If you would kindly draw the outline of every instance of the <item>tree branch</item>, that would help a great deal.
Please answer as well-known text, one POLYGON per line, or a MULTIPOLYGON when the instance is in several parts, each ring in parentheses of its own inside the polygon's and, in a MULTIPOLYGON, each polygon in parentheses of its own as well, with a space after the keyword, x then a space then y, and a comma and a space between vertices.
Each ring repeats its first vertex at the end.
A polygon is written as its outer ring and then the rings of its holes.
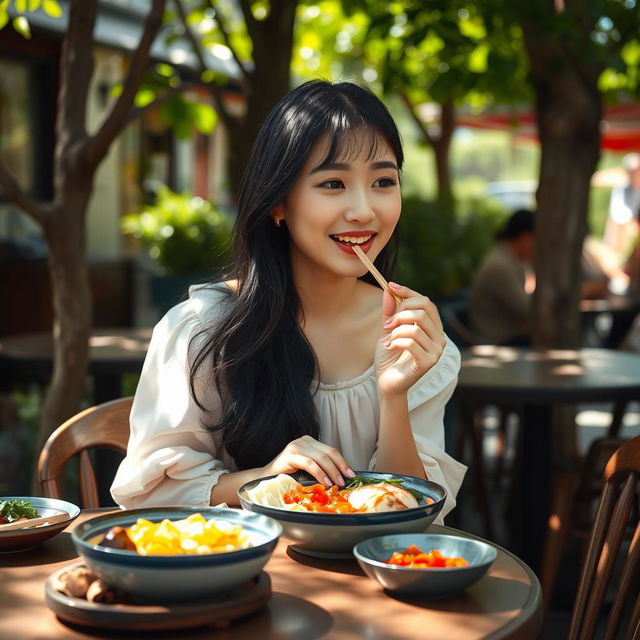
MULTIPOLYGON (((215 12, 215 19, 226 46, 228 47, 245 80, 250 80, 250 73, 241 59, 231 42, 229 30, 227 29, 225 20, 222 16, 222 12, 214 7, 212 0, 210 0, 210 4, 215 12)), ((245 15, 245 21, 249 30, 249 24, 245 15)))
POLYGON ((400 96, 407 108, 414 121, 423 135, 430 145, 434 146, 436 142, 435 138, 429 133, 427 128, 417 113, 413 104, 405 91, 399 91, 400 96))
POLYGON ((87 96, 94 67, 93 48, 93 34, 96 18, 97 4, 96 0, 74 0, 70 3, 68 28, 64 39, 60 67, 61 76, 58 100, 58 114, 56 120, 56 128, 57 146, 62 152, 74 146, 78 141, 86 138, 86 122, 87 96))
POLYGON ((99 130, 88 142, 86 151, 89 161, 97 166, 106 154, 111 143, 122 130, 127 123, 134 99, 149 61, 149 52, 161 26, 165 4, 166 0, 152 0, 152 7, 145 21, 142 36, 131 60, 129 71, 125 80, 122 92, 99 130))
POLYGON ((18 184, 11 174, 7 170, 1 160, 0 162, 0 187, 6 199, 17 206, 34 220, 41 226, 44 227, 48 216, 48 208, 44 205, 39 204, 27 195, 18 184))
MULTIPOLYGON (((202 43, 198 41, 187 23, 186 13, 181 0, 173 0, 173 1, 185 30, 186 35, 191 44, 193 51, 197 58, 202 71, 208 69, 202 48, 202 43)), ((211 93, 215 104, 215 108, 228 130, 234 125, 235 121, 234 117, 230 114, 224 104, 222 89, 213 81, 207 83, 207 86, 211 93)))
MULTIPOLYGON (((248 33, 251 40, 255 42, 259 38, 259 34, 257 33, 258 23, 251 10, 251 2, 248 0, 239 0, 239 4, 243 15, 248 33)), ((273 11, 273 2, 272 4, 270 11, 273 11)))
POLYGON ((195 87, 196 85, 188 83, 183 83, 176 87, 172 87, 149 103, 142 107, 135 107, 130 110, 126 124, 129 124, 139 118, 145 113, 159 106, 175 94, 183 92, 195 87))

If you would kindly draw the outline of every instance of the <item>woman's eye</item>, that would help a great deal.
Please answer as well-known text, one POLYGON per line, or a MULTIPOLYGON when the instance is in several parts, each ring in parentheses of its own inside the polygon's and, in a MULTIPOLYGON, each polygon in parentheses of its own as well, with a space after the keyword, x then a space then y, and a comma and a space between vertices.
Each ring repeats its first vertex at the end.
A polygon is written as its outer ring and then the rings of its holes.
POLYGON ((374 182, 374 187, 385 188, 395 186, 397 183, 397 181, 391 178, 380 178, 374 182))
POLYGON ((329 189, 339 189, 343 187, 343 183, 341 180, 335 179, 331 179, 333 180, 328 180, 322 183, 320 186, 321 187, 329 189))

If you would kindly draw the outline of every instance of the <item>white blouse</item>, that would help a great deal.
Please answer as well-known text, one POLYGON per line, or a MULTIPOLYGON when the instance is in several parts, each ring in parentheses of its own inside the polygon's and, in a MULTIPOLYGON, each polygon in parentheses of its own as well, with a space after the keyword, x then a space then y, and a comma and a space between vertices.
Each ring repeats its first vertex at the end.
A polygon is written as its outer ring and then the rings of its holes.
MULTIPOLYGON (((211 490, 222 474, 237 470, 233 460, 223 448, 220 431, 212 434, 203 427, 203 413, 193 399, 189 382, 189 357, 198 341, 189 349, 191 338, 213 323, 223 310, 223 292, 216 287, 192 287, 188 299, 170 310, 155 327, 134 400, 130 418, 131 433, 126 456, 119 468, 111 489, 114 500, 124 508, 160 505, 209 506, 211 490)), ((436 522, 440 522, 455 505, 455 498, 467 468, 445 453, 443 417, 445 405, 455 389, 460 362, 459 349, 449 339, 438 362, 408 392, 410 422, 417 448, 428 478, 444 486, 447 492, 445 505, 436 522)), ((373 365, 355 378, 334 384, 320 384, 314 398, 320 425, 319 439, 340 451, 354 470, 375 469, 379 416, 376 376, 373 365)), ((221 403, 211 380, 202 372, 196 382, 199 397, 207 397, 208 420, 221 418, 221 403)))

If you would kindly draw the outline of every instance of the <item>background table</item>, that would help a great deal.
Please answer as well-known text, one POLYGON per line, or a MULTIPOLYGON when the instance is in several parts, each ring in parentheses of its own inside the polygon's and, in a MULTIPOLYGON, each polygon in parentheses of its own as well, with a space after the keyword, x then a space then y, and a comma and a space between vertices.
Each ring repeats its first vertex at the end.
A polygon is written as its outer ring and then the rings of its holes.
POLYGON ((604 349, 550 350, 487 346, 478 346, 464 351, 456 396, 460 402, 475 406, 500 405, 518 406, 522 408, 522 422, 520 430, 520 462, 517 468, 520 491, 514 516, 517 536, 511 548, 535 570, 540 566, 548 517, 552 477, 552 417, 554 405, 576 403, 629 401, 640 398, 640 355, 604 349))
MULTIPOLYGON (((139 374, 142 368, 152 333, 152 328, 114 328, 93 330, 89 342, 88 374, 94 378, 92 403, 98 404, 123 396, 122 379, 125 374, 139 374)), ((52 356, 53 352, 52 337, 50 333, 33 333, 0 338, 0 389, 10 390, 21 384, 37 383, 44 389, 48 383, 52 370, 52 356)), ((115 451, 100 449, 93 453, 100 503, 104 505, 116 505, 111 498, 109 488, 122 456, 115 451)))
MULTIPOLYGON (((114 328, 92 330, 89 347, 89 375, 94 376, 94 403, 101 403, 121 396, 121 380, 124 373, 140 373, 152 333, 152 328, 114 328)), ((33 333, 0 338, 0 382, 6 387, 21 382, 35 382, 45 386, 52 371, 52 337, 50 333, 33 333)))
MULTIPOLYGON (((485 638, 514 638, 525 640, 536 638, 541 626, 541 589, 537 578, 523 562, 505 550, 498 547, 498 555, 487 576, 463 594, 446 600, 400 600, 385 594, 378 584, 364 575, 355 561, 328 561, 311 559, 289 551, 286 542, 281 539, 266 569, 272 581, 273 597, 265 610, 227 628, 214 631, 204 629, 176 631, 172 634, 153 633, 154 640, 166 638, 185 640, 193 638, 284 640, 310 640, 324 638, 339 640, 362 638, 369 640, 408 640, 418 638, 437 640, 467 640, 485 638)), ((77 560, 68 532, 63 533, 26 553, 0 554, 0 636, 17 640, 58 640, 124 637, 113 633, 87 632, 62 624, 47 607, 44 601, 44 582, 52 572, 77 560)), ((431 530, 435 533, 462 533, 455 530, 434 525, 431 530)), ((96 513, 84 511, 76 523, 96 513)))
POLYGON ((580 302, 580 309, 584 323, 584 330, 593 334, 596 339, 596 343, 590 346, 595 346, 615 349, 619 347, 631 327, 634 319, 640 311, 640 295, 611 295, 605 298, 599 299, 585 299, 580 302), (597 325, 598 318, 603 315, 609 316, 610 320, 607 330, 603 333, 597 325))

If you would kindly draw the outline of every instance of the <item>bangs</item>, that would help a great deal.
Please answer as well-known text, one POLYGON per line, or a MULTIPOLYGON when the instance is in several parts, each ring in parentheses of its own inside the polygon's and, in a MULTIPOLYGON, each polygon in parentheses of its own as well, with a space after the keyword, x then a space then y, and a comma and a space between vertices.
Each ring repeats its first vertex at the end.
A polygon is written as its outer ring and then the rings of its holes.
POLYGON ((397 154, 382 132, 364 123, 359 123, 354 126, 343 117, 336 124, 335 119, 325 133, 327 139, 326 152, 318 167, 322 167, 337 162, 349 162, 364 156, 365 161, 369 162, 389 151, 395 156, 400 170, 401 158, 397 158, 397 154))

